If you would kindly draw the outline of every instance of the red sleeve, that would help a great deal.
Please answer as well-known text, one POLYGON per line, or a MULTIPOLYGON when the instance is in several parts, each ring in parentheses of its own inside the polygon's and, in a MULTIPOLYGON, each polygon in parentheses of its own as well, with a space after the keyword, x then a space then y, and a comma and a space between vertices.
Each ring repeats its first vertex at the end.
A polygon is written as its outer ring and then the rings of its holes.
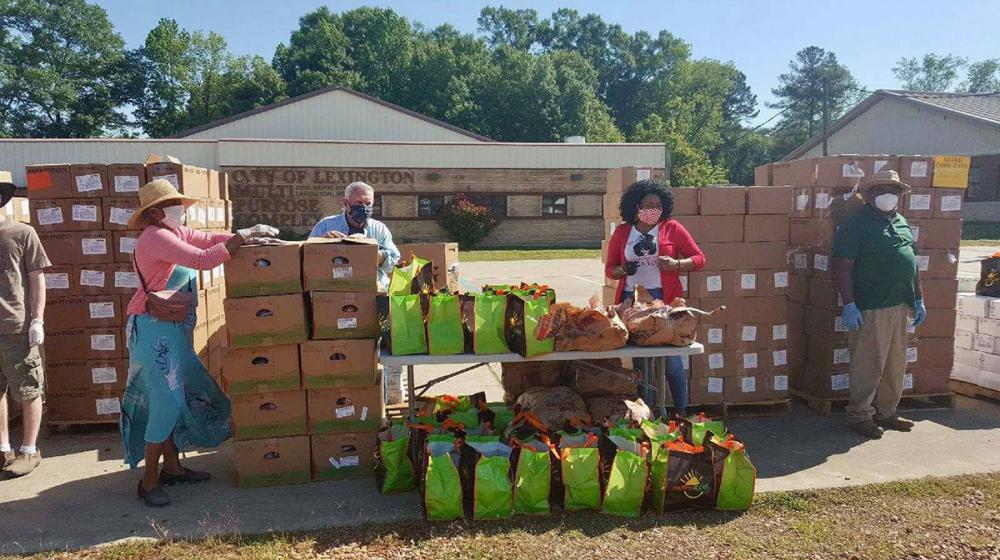
POLYGON ((700 270, 705 266, 706 258, 686 228, 674 219, 672 232, 674 239, 672 240, 676 245, 680 256, 691 259, 694 266, 694 270, 700 270))
POLYGON ((620 224, 614 231, 608 245, 605 267, 605 274, 607 278, 614 279, 611 274, 614 269, 623 264, 622 259, 623 250, 626 242, 629 229, 632 225, 624 224, 620 224))

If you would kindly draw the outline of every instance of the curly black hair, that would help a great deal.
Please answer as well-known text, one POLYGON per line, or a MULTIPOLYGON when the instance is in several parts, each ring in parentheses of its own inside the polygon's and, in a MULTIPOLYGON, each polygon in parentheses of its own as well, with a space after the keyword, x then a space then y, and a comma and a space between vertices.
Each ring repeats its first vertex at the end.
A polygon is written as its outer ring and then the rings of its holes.
POLYGON ((633 225, 637 223, 637 214, 642 200, 649 194, 655 194, 659 196, 663 210, 661 220, 666 220, 671 217, 674 204, 670 190, 660 182, 649 180, 641 180, 630 185, 621 196, 619 210, 623 221, 633 225))

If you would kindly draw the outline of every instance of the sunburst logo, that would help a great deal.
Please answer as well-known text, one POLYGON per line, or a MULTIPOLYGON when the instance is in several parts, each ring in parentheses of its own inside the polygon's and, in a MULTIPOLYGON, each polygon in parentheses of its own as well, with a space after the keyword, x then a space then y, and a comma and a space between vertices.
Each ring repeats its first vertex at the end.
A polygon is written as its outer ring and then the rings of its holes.
POLYGON ((698 499, 710 490, 708 481, 703 481, 701 475, 695 471, 691 470, 681 477, 679 488, 688 499, 698 499))

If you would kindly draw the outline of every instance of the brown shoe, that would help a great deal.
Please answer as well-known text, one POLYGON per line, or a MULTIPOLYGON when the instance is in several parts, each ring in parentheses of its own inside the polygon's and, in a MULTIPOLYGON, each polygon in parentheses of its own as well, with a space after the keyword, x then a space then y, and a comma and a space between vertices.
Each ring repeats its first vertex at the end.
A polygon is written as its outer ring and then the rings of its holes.
POLYGON ((913 421, 901 417, 897 415, 894 415, 884 419, 876 419, 876 424, 886 430, 891 430, 903 432, 910 432, 915 425, 913 421))
POLYGON ((24 476, 30 473, 40 464, 41 458, 40 452, 36 450, 36 453, 30 455, 22 453, 18 454, 15 460, 7 467, 6 472, 13 477, 19 477, 24 476))
POLYGON ((7 467, 13 463, 17 455, 12 451, 8 451, 0 455, 0 471, 5 471, 7 467))
POLYGON ((855 432, 868 438, 873 439, 880 439, 883 434, 883 430, 871 420, 868 420, 860 422, 848 424, 848 427, 855 432))

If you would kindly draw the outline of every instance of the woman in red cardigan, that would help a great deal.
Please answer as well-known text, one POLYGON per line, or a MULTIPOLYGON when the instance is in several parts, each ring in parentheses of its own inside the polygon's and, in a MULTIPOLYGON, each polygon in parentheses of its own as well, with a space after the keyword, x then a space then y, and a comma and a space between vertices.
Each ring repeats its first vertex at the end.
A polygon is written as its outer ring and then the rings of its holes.
MULTIPOLYGON (((705 257, 687 230, 671 216, 673 206, 672 193, 663 185, 650 179, 633 183, 622 195, 619 208, 623 223, 616 227, 609 242, 605 275, 617 281, 616 304, 634 298, 635 286, 642 285, 652 296, 669 304, 676 297, 684 297, 679 273, 701 269, 705 263, 705 257)), ((667 380, 674 403, 674 414, 685 415, 688 401, 687 375, 680 356, 667 357, 667 380)), ((637 359, 637 368, 646 373, 646 383, 655 386, 650 359, 637 359)), ((656 401, 648 391, 642 391, 644 400, 650 404, 656 401)))

